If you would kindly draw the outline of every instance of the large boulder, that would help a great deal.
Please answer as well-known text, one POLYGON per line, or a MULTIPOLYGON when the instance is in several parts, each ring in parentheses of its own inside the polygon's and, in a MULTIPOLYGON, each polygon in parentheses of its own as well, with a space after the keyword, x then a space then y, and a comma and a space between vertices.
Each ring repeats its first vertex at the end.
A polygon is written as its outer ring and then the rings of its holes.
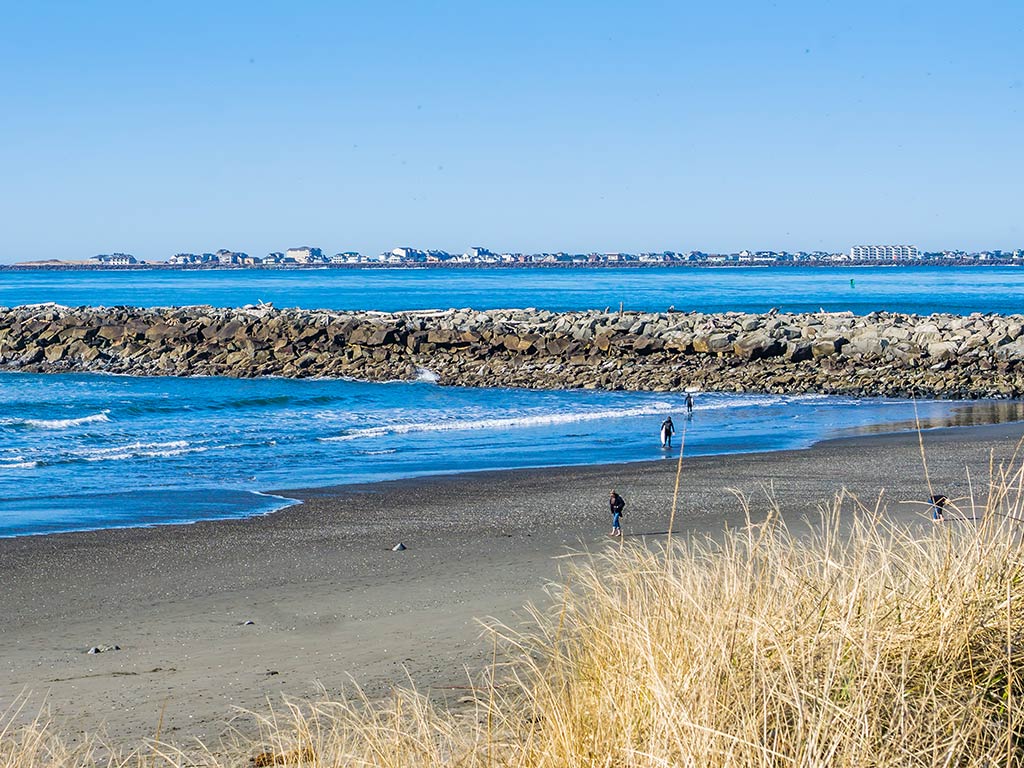
POLYGON ((833 336, 829 337, 817 336, 811 345, 811 353, 814 358, 826 357, 840 353, 847 340, 841 336, 833 336))
POLYGON ((782 343, 762 332, 756 332, 740 336, 733 344, 734 354, 745 360, 754 360, 781 355, 785 348, 782 343))

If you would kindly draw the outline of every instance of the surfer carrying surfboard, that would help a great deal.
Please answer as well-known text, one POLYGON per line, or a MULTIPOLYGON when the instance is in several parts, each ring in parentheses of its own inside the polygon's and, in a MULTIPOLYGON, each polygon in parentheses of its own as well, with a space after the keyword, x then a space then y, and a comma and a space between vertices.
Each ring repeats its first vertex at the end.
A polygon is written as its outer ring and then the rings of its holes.
POLYGON ((661 423, 661 443, 663 448, 671 448, 672 435, 674 434, 675 430, 671 417, 669 416, 661 423))

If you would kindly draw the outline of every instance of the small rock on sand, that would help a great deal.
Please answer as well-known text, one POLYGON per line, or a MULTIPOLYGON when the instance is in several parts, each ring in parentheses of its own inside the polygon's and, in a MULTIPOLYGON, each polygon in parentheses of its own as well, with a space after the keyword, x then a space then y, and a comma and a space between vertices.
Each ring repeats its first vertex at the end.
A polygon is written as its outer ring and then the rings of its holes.
POLYGON ((119 646, 115 644, 111 645, 100 645, 94 646, 88 649, 87 654, 93 655, 113 651, 121 650, 119 646))

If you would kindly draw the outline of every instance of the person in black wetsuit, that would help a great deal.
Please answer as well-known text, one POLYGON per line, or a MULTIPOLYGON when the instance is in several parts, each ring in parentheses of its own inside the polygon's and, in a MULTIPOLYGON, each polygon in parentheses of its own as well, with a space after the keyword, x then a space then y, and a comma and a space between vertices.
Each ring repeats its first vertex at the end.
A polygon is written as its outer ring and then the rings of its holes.
POLYGON ((663 448, 672 448, 672 436, 676 430, 670 416, 661 423, 661 443, 663 448))

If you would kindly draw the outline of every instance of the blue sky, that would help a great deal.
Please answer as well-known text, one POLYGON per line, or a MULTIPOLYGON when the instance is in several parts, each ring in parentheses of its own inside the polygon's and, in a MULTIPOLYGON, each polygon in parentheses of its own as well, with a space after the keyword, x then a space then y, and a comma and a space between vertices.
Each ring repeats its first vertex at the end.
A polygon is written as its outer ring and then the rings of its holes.
POLYGON ((695 3, 515 2, 78 3, 8 3, 0 29, 0 261, 80 257, 121 250, 149 259, 225 247, 257 254, 303 244, 371 253, 404 244, 458 250, 478 244, 502 250, 638 250, 843 249, 860 242, 907 242, 926 248, 1024 247, 1024 6, 1023 2, 695 3))

